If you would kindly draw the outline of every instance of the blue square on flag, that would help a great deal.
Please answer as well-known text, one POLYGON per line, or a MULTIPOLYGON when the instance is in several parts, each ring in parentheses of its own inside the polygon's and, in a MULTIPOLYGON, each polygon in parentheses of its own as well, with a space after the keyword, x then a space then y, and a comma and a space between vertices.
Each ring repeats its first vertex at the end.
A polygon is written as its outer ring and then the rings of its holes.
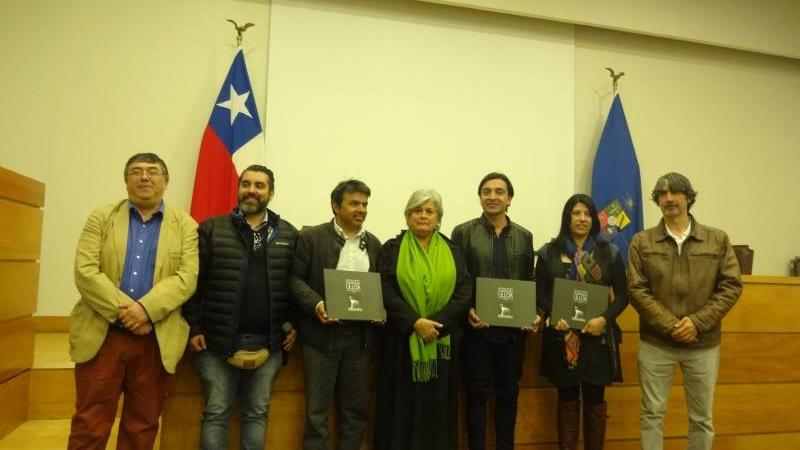
POLYGON ((244 58, 243 52, 239 51, 236 55, 222 86, 210 118, 210 124, 231 155, 242 146, 260 133, 262 129, 244 58))

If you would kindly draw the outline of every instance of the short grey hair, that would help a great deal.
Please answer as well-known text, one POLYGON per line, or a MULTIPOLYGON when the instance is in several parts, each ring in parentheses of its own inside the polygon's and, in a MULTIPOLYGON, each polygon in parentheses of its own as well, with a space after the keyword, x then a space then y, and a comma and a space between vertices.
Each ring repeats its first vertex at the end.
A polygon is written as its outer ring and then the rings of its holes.
POLYGON ((432 201, 435 209, 438 215, 438 220, 441 222, 443 215, 442 197, 435 189, 421 189, 414 192, 409 199, 405 208, 404 214, 406 219, 408 219, 412 211, 428 201, 432 201))

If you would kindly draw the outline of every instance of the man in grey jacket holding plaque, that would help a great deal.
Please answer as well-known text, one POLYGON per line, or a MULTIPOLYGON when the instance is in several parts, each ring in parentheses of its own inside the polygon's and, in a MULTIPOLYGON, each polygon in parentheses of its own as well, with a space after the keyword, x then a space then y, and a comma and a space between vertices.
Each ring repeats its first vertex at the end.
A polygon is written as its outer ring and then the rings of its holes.
POLYGON ((300 309, 300 330, 306 390, 306 418, 303 441, 303 450, 327 450, 332 448, 328 431, 328 420, 335 393, 339 404, 337 434, 338 450, 357 450, 360 446, 368 422, 367 373, 370 349, 374 341, 374 325, 368 322, 341 321, 328 315, 325 300, 324 269, 373 272, 381 246, 380 241, 363 227, 367 214, 368 201, 371 191, 366 184, 358 180, 350 179, 339 183, 331 192, 331 205, 334 215, 332 220, 316 226, 303 229, 299 235, 290 287, 294 298, 300 309))
POLYGON ((661 209, 663 217, 659 224, 635 235, 629 248, 628 284, 631 304, 639 314, 641 340, 638 353, 638 365, 642 394, 640 422, 642 450, 662 449, 663 443, 663 421, 676 362, 681 367, 689 419, 688 450, 711 449, 714 435, 712 420, 713 395, 718 373, 721 321, 738 299, 742 290, 739 266, 726 232, 698 223, 689 211, 697 195, 687 177, 677 173, 669 173, 659 178, 652 192, 652 199, 661 209))

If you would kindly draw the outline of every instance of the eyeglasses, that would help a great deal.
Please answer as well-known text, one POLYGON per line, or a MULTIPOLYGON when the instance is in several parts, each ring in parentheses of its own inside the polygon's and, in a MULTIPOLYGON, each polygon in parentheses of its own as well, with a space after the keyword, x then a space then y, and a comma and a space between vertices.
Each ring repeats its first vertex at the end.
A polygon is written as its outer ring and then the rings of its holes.
POLYGON ((154 168, 145 170, 139 168, 135 168, 128 171, 126 175, 132 176, 138 178, 142 178, 146 174, 148 178, 152 179, 156 179, 163 176, 163 173, 159 170, 154 168))

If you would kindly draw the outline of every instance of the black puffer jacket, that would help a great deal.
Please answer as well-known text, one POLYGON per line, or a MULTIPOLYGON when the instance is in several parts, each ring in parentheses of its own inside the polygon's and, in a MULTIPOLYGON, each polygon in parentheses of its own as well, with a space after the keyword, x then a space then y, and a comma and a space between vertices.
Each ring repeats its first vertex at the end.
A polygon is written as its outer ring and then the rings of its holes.
MULTIPOLYGON (((229 215, 218 216, 204 221, 198 229, 199 240, 200 266, 197 291, 183 306, 183 314, 191 328, 191 336, 205 334, 208 349, 219 353, 228 354, 236 350, 242 289, 246 279, 248 260, 248 250, 243 233, 248 225, 240 214, 234 212, 229 215)), ((272 229, 265 254, 267 259, 268 297, 263 300, 269 302, 270 326, 263 334, 270 334, 270 351, 279 351, 285 335, 282 329, 282 324, 292 319, 293 304, 290 298, 288 279, 293 260, 297 234, 296 228, 268 209, 268 223, 272 229)))

